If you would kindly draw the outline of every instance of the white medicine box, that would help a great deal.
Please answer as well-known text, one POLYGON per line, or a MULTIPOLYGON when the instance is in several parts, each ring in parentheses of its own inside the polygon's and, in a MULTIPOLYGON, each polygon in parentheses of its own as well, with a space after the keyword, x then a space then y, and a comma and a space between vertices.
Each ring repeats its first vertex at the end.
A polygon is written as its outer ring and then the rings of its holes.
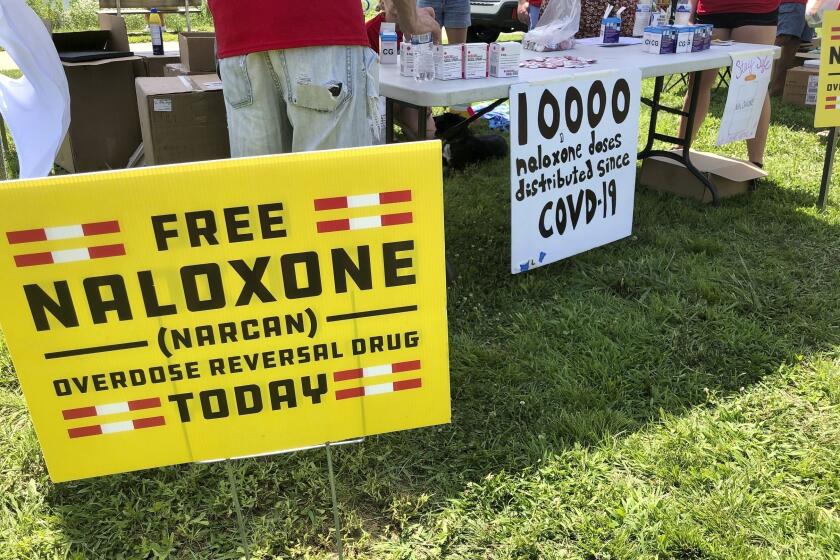
POLYGON ((462 75, 463 55, 463 47, 460 43, 450 45, 435 45, 435 78, 439 80, 446 80, 461 79, 462 75))
POLYGON ((492 77, 501 77, 505 78, 518 76, 520 55, 521 53, 521 44, 516 42, 498 42, 490 44, 489 53, 489 75, 492 77))
POLYGON ((485 43, 468 43, 464 45, 463 66, 463 76, 465 79, 486 78, 488 74, 488 45, 485 43))

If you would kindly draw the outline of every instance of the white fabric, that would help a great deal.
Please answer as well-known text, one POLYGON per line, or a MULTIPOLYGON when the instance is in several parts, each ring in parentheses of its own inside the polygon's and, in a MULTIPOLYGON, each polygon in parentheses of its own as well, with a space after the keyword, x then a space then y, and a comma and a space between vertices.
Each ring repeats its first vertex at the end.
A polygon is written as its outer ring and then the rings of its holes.
POLYGON ((19 159, 21 178, 43 177, 49 174, 70 122, 70 95, 65 73, 50 35, 42 21, 23 0, 1 0, 0 5, 0 44, 10 55, 22 72, 23 77, 16 80, 0 75, 0 112, 7 123, 15 143, 19 159))

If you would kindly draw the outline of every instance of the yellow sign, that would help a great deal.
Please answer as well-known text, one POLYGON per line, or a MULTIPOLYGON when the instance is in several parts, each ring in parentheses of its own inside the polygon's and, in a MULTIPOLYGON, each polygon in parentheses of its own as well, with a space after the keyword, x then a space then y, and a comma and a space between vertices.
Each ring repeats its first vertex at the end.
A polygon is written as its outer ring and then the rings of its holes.
POLYGON ((52 478, 56 482, 173 464, 270 453, 333 441, 448 422, 450 415, 440 143, 428 143, 259 158, 63 177, 5 184, 0 190, 3 213, 0 246, 0 319, 52 478))
POLYGON ((840 126, 840 11, 829 11, 824 14, 824 18, 821 49, 818 91, 815 118, 815 127, 824 127, 828 128, 840 126))

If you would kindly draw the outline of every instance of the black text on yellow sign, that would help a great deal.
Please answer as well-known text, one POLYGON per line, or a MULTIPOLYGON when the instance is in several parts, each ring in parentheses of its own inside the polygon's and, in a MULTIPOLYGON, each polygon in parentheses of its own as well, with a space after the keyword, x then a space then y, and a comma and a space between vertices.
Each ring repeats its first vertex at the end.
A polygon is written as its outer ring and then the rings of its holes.
POLYGON ((62 481, 166 465, 274 452, 343 439, 449 422, 450 416, 440 147, 434 142, 64 177, 9 184, 0 190, 4 213, 0 254, 0 288, 5 296, 0 318, 52 479, 62 481))
POLYGON ((830 11, 825 13, 823 27, 817 100, 815 116, 815 127, 835 127, 840 126, 840 11, 830 11))

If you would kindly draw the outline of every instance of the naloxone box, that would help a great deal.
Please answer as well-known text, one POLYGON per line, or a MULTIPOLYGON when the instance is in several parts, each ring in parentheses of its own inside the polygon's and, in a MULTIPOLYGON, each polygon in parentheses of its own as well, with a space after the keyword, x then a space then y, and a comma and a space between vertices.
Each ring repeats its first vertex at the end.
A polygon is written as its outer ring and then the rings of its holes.
POLYGON ((435 45, 434 49, 435 63, 435 77, 439 80, 450 80, 462 78, 463 72, 463 46, 460 44, 451 44, 449 45, 435 45))
POLYGON ((488 45, 485 43, 468 43, 464 45, 463 66, 463 76, 465 79, 486 78, 488 74, 488 45))
POLYGON ((141 78, 136 80, 136 94, 145 153, 145 162, 149 165, 179 163, 228 158, 230 154, 225 106, 222 91, 222 83, 216 74, 167 78, 141 78))
POLYGON ((489 48, 489 75, 492 77, 500 77, 505 78, 518 76, 520 55, 521 53, 521 43, 513 42, 497 42, 491 44, 489 48))
POLYGON ((399 58, 400 72, 401 76, 410 77, 414 77, 414 69, 415 47, 409 42, 404 42, 400 43, 399 58))

